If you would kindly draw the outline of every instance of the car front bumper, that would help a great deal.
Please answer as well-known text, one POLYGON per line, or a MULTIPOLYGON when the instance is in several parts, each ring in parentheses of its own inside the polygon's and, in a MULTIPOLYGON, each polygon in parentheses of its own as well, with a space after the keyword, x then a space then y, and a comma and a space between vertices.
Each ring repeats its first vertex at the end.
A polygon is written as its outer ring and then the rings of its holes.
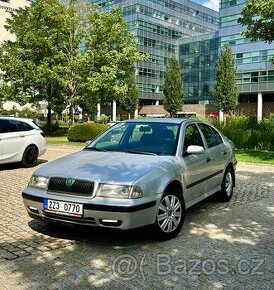
POLYGON ((35 188, 34 190, 41 193, 33 195, 33 189, 29 190, 29 186, 22 194, 23 200, 28 213, 33 218, 42 219, 60 223, 94 226, 100 227, 117 228, 123 230, 127 230, 136 228, 151 224, 155 222, 158 207, 161 195, 157 195, 157 198, 151 199, 151 198, 131 200, 114 200, 106 199, 104 203, 102 203, 102 198, 96 201, 96 198, 92 199, 83 199, 75 197, 69 197, 61 195, 49 195, 43 191, 35 188), (44 198, 83 204, 84 212, 82 217, 75 217, 52 213, 45 212, 43 208, 44 198))

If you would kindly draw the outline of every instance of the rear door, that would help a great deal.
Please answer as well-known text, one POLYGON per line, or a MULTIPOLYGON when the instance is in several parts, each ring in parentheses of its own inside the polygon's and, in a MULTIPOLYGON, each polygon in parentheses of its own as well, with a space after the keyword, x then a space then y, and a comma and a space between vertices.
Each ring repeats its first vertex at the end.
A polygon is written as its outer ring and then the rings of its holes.
POLYGON ((21 161, 22 155, 29 141, 29 138, 34 134, 35 130, 34 128, 25 122, 19 120, 5 119, 1 119, 0 121, 1 135, 0 140, 1 138, 1 143, 2 157, 1 159, 2 163, 13 162, 21 161))
POLYGON ((221 184, 224 171, 227 161, 227 154, 228 154, 226 145, 224 144, 222 139, 220 135, 214 128, 209 125, 202 123, 197 124, 201 130, 205 140, 206 140, 206 144, 208 149, 210 160, 209 165, 209 174, 210 178, 208 180, 208 190, 212 190, 221 184))

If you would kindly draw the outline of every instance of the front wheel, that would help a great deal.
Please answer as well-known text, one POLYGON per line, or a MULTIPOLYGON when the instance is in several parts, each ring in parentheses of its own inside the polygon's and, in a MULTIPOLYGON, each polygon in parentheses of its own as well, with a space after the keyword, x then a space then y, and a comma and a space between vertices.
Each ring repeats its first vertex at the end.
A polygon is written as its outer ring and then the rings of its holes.
POLYGON ((32 167, 36 165, 38 160, 38 150, 37 148, 33 146, 30 146, 26 148, 22 158, 22 165, 25 167, 32 167))
POLYGON ((184 222, 185 216, 185 206, 183 198, 181 194, 177 191, 173 189, 164 194, 161 200, 159 205, 155 223, 154 226, 154 230, 158 239, 162 240, 166 240, 174 238, 178 234, 181 229, 184 222))
POLYGON ((233 170, 229 167, 228 167, 225 172, 222 183, 221 188, 220 197, 222 201, 226 202, 230 200, 233 194, 234 180, 234 175, 233 170))

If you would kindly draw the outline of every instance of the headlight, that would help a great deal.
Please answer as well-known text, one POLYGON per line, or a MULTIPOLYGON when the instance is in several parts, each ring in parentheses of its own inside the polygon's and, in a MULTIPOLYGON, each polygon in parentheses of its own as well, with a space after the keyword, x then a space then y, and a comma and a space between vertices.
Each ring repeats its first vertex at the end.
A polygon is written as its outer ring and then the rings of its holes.
POLYGON ((101 184, 99 187, 96 195, 102 197, 114 198, 129 199, 134 199, 142 197, 143 195, 142 189, 136 186, 117 185, 105 184, 101 184))
POLYGON ((45 189, 46 189, 48 181, 49 178, 40 176, 34 176, 34 175, 30 178, 29 185, 29 186, 34 187, 45 189))

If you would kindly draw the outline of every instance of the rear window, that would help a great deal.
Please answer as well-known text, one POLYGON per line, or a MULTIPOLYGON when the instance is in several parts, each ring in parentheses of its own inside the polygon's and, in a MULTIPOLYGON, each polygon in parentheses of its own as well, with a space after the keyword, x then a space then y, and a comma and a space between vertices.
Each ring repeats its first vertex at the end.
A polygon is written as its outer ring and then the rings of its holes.
POLYGON ((200 123, 199 126, 205 138, 209 148, 216 146, 223 143, 222 139, 217 131, 212 128, 212 127, 205 124, 200 123))
POLYGON ((34 129, 33 127, 26 123, 22 121, 13 120, 9 120, 1 119, 0 122, 0 133, 9 133, 21 131, 29 131, 34 129))

